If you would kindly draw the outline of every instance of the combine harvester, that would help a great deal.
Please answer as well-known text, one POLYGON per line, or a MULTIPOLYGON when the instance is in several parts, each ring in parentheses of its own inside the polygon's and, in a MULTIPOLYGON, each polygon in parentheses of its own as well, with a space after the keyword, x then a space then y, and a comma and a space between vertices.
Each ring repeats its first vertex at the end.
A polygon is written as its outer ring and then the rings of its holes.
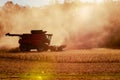
POLYGON ((47 31, 39 30, 31 30, 31 34, 13 34, 7 33, 6 36, 17 36, 21 39, 19 39, 19 45, 20 43, 19 47, 20 51, 24 52, 28 51, 32 51, 30 50, 35 49, 40 52, 43 51, 49 51, 47 50, 54 51, 62 51, 65 46, 64 45, 58 46, 54 46, 50 45, 51 39, 53 35, 51 34, 46 34, 47 31))

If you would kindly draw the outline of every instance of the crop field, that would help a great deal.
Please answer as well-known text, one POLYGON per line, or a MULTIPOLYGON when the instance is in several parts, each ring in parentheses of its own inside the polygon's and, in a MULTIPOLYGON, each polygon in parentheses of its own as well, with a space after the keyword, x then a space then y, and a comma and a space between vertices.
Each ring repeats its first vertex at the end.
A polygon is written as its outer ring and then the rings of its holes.
POLYGON ((1 51, 0 54, 0 80, 119 80, 120 78, 120 50, 114 49, 89 49, 87 50, 73 50, 58 52, 33 52, 29 52, 25 53, 17 52, 16 53, 1 51))

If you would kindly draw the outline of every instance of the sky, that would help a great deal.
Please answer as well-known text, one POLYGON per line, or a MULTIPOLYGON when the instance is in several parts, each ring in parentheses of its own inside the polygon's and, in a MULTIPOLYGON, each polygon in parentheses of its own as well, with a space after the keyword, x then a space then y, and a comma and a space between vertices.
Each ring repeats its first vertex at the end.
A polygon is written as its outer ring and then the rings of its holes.
MULTIPOLYGON (((11 1, 18 4, 25 6, 39 6, 37 7, 47 5, 52 1, 55 1, 53 0, 0 0, 0 6, 3 6, 7 1, 11 1)), ((86 2, 95 2, 93 1, 99 2, 97 3, 104 1, 102 0, 81 0, 79 1, 86 2)), ((58 3, 63 3, 65 1, 63 0, 57 0, 60 2, 58 3)))
POLYGON ((41 6, 49 4, 49 1, 51 0, 0 0, 0 6, 3 6, 7 1, 11 1, 15 3, 17 3, 24 6, 24 5, 31 6, 41 6))

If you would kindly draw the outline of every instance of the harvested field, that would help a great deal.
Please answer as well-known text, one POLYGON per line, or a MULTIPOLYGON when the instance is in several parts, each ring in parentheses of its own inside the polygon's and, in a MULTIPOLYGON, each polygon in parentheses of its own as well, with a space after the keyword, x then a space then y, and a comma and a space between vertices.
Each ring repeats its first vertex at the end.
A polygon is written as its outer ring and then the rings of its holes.
POLYGON ((1 52, 0 55, 0 79, 5 80, 119 80, 120 78, 120 50, 102 49, 92 49, 88 50, 75 50, 59 52, 44 52, 38 53, 40 52, 19 53, 13 53, 1 52))

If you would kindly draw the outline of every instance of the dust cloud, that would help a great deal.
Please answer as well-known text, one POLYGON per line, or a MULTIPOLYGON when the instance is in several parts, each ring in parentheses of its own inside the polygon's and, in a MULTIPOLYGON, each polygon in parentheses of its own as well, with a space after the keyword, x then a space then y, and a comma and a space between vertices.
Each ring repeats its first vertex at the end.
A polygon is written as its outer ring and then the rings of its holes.
POLYGON ((120 13, 120 9, 119 2, 113 3, 115 2, 108 2, 99 4, 93 3, 89 3, 71 2, 60 4, 59 3, 47 5, 48 6, 38 7, 21 6, 17 4, 12 3, 14 2, 8 1, 4 6, 0 7, 0 48, 7 47, 7 48, 19 46, 18 41, 19 38, 17 37, 6 37, 5 34, 8 33, 8 32, 17 34, 30 33, 31 30, 43 29, 49 33, 53 34, 53 39, 52 37, 51 45, 67 45, 67 49, 72 49, 91 48, 105 47, 114 48, 119 48, 120 44, 120 17, 119 19, 120 13))

